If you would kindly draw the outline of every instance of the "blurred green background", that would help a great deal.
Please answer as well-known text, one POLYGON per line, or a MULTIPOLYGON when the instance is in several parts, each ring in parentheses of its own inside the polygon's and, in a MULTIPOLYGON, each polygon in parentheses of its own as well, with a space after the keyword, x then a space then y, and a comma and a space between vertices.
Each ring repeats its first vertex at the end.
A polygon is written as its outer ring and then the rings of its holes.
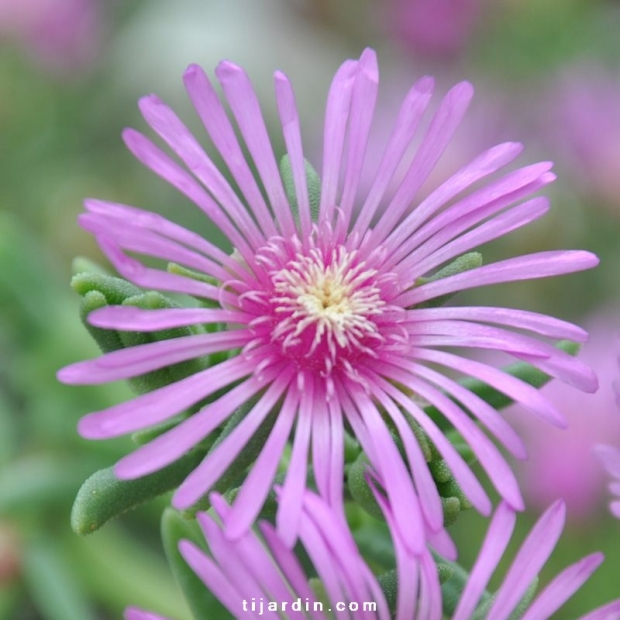
MULTIPOLYGON (((69 287, 72 257, 80 255, 102 260, 93 240, 75 224, 84 197, 93 196, 151 209, 213 237, 207 222, 186 201, 131 158, 119 136, 126 125, 144 129, 135 102, 142 95, 156 91, 202 136, 182 88, 181 73, 190 62, 199 62, 210 74, 221 58, 244 65, 256 87, 277 148, 282 152, 273 97, 272 71, 282 69, 295 85, 309 159, 319 168, 324 101, 333 72, 345 58, 358 56, 366 45, 379 50, 381 86, 373 140, 383 144, 401 97, 417 77, 435 74, 439 94, 461 79, 473 81, 478 95, 433 180, 437 182, 481 150, 506 139, 525 142, 520 164, 553 159, 559 180, 545 192, 552 200, 552 212, 542 221, 485 248, 485 261, 552 248, 586 248, 599 254, 602 264, 596 271, 546 282, 504 286, 466 294, 462 303, 508 305, 546 312, 603 330, 602 346, 590 361, 600 371, 605 398, 582 403, 577 414, 588 420, 565 446, 558 430, 543 443, 542 456, 590 470, 586 493, 574 500, 568 530, 543 578, 594 549, 606 551, 609 559, 590 582, 557 617, 570 619, 620 593, 619 524, 606 514, 605 480, 588 451, 594 441, 620 444, 620 416, 610 386, 617 372, 620 246, 620 21, 620 6, 613 0, 361 0, 1 0, 0 9, 0 620, 102 620, 120 618, 125 605, 136 604, 181 620, 190 618, 160 552, 158 525, 165 498, 131 512, 88 538, 78 538, 69 527, 69 514, 76 491, 88 474, 110 465, 131 448, 129 439, 96 443, 80 439, 74 429, 79 416, 126 399, 130 390, 122 384, 92 388, 67 387, 56 383, 55 372, 62 365, 98 354, 77 317, 78 300, 69 287)), ((454 527, 465 565, 472 562, 483 521, 471 513, 454 527)), ((524 530, 553 498, 558 486, 531 498, 532 511, 521 520, 524 530)), ((542 423, 522 430, 539 438, 547 432, 542 423)), ((527 498, 531 480, 523 469, 522 480, 527 498)))

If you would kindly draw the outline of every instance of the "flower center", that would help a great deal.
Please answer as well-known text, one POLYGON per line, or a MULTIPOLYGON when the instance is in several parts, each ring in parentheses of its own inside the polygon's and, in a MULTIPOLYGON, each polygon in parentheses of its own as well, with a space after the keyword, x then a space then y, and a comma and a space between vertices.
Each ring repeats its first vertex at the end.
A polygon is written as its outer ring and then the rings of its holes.
POLYGON ((282 269, 271 274, 275 292, 272 301, 279 321, 273 332, 273 339, 281 342, 283 349, 293 356, 300 358, 322 358, 326 370, 331 370, 340 356, 348 357, 350 353, 361 352, 372 353, 371 340, 376 343, 382 340, 373 317, 382 313, 385 304, 375 280, 377 270, 368 268, 363 261, 357 262, 357 251, 350 252, 340 246, 326 254, 314 246, 306 255, 299 254, 282 269))

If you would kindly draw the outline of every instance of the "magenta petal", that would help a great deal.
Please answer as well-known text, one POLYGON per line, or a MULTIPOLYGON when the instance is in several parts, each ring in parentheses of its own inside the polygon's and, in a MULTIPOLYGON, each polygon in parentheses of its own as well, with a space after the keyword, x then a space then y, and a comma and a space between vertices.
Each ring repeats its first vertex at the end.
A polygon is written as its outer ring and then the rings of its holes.
POLYGON ((450 293, 476 287, 521 280, 542 278, 581 271, 595 267, 599 261, 595 255, 589 252, 573 250, 575 251, 553 251, 541 252, 509 259, 484 266, 451 276, 418 287, 400 296, 399 303, 407 307, 450 293))
POLYGON ((521 547, 506 576, 488 613, 489 617, 507 618, 518 604, 555 547, 563 528, 565 517, 565 505, 559 500, 551 506, 538 521, 521 547))
POLYGON ((268 134, 256 95, 247 75, 239 66, 223 60, 216 69, 216 74, 220 82, 259 174, 282 233, 286 235, 294 234, 295 228, 290 207, 283 187, 281 178, 268 134))
POLYGON ((162 616, 133 607, 125 608, 124 617, 125 620, 168 620, 162 616))
POLYGON ((477 559, 473 567, 465 588, 461 595, 454 615, 453 620, 470 620, 480 599, 510 540, 515 523, 515 512, 504 503, 500 503, 493 517, 486 536, 477 559))
POLYGON ((605 557, 600 553, 595 553, 586 557, 567 568, 554 578, 536 598, 528 609, 522 620, 534 620, 551 617, 589 578, 602 562, 605 557))

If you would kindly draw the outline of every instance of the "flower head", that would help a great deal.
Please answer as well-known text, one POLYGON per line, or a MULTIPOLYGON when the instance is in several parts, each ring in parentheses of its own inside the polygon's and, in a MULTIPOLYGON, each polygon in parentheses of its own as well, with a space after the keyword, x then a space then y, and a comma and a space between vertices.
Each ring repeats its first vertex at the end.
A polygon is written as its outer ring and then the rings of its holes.
MULTIPOLYGON (((500 504, 493 517, 479 556, 470 575, 465 578, 463 572, 455 572, 449 579, 459 580, 458 584, 447 583, 450 592, 459 592, 456 602, 448 597, 447 605, 455 608, 442 608, 442 596, 438 570, 429 551, 419 557, 409 552, 394 526, 392 508, 383 500, 381 504, 393 538, 398 578, 398 589, 395 609, 391 611, 378 581, 359 552, 346 522, 317 495, 307 491, 303 495, 299 537, 313 565, 320 588, 311 588, 306 574, 294 552, 286 546, 270 523, 260 522, 260 536, 251 530, 234 541, 226 536, 226 524, 231 510, 219 497, 215 498, 214 507, 222 523, 218 524, 212 516, 201 512, 199 519, 209 550, 209 555, 189 541, 181 541, 179 548, 185 560, 211 591, 235 617, 311 617, 316 620, 332 617, 324 610, 339 611, 338 618, 353 618, 411 620, 439 620, 451 611, 453 620, 487 619, 508 620, 518 608, 525 620, 546 620, 579 590, 601 563, 603 554, 596 553, 582 559, 563 571, 532 600, 539 572, 554 549, 563 529, 565 510, 561 501, 552 505, 538 521, 519 550, 497 592, 491 596, 485 589, 510 540, 515 523, 515 512, 505 503, 500 504)), ((620 617, 620 599, 584 616, 581 620, 609 620, 620 617)), ((133 611, 125 620, 152 620, 133 611)))
MULTIPOLYGON (((234 617, 299 618, 311 617, 315 620, 328 620, 335 611, 338 618, 362 618, 387 620, 392 616, 385 596, 376 577, 360 554, 346 521, 321 498, 308 490, 303 493, 300 523, 300 540, 314 568, 320 587, 314 588, 294 551, 288 548, 271 524, 264 521, 259 524, 258 531, 250 530, 232 541, 227 534, 227 522, 230 517, 230 508, 218 495, 211 498, 220 523, 207 513, 199 513, 198 518, 209 549, 209 555, 187 540, 180 541, 179 550, 191 568, 234 617)), ((441 592, 436 566, 429 550, 418 556, 409 552, 395 529, 391 528, 398 571, 404 577, 399 581, 396 606, 398 619, 411 620, 418 617, 430 620, 441 617, 441 592)), ((393 525, 393 513, 389 505, 379 498, 388 524, 393 525)), ((126 620, 143 620, 138 616, 129 616, 126 620)))
POLYGON ((295 540, 310 459, 319 493, 334 507, 342 504, 344 432, 349 428, 368 456, 394 508, 394 519, 406 544, 422 553, 426 532, 440 532, 443 518, 440 498, 410 424, 419 426, 436 446, 472 504, 483 513, 491 512, 490 500, 468 466, 423 407, 433 404, 472 447, 500 494, 517 510, 523 505, 516 481, 499 450, 470 416, 477 418, 513 455, 524 457, 524 447, 513 429, 489 405, 437 369, 446 368, 485 381, 554 424, 562 425, 562 416, 535 389, 489 365, 467 359, 453 348, 503 350, 583 390, 595 390, 596 378, 581 362, 523 331, 546 337, 585 340, 585 331, 565 322, 526 311, 480 307, 427 307, 456 292, 483 285, 550 276, 591 268, 598 260, 590 253, 578 251, 543 252, 464 270, 444 267, 480 244, 502 236, 542 216, 549 209, 546 198, 529 196, 555 179, 547 162, 498 174, 521 152, 521 145, 507 142, 484 152, 419 202, 418 193, 460 122, 474 92, 468 83, 457 84, 440 103, 400 184, 394 192, 387 189, 418 131, 434 82, 422 77, 406 95, 368 195, 357 196, 378 85, 376 54, 367 49, 358 61, 346 61, 335 75, 327 100, 320 193, 310 182, 302 150, 299 121, 291 85, 283 73, 275 73, 276 97, 294 188, 287 193, 253 89, 241 67, 223 61, 215 71, 249 156, 248 160, 229 116, 204 71, 192 65, 183 76, 190 98, 239 191, 235 190, 173 111, 153 95, 140 100, 142 115, 184 165, 183 167, 136 130, 126 129, 123 137, 132 154, 195 203, 228 238, 236 251, 231 255, 194 233, 155 214, 119 204, 89 199, 79 223, 92 234, 119 273, 137 286, 185 294, 209 302, 209 306, 148 310, 116 305, 93 312, 88 321, 101 328, 146 332, 196 324, 200 333, 125 349, 67 367, 58 376, 67 383, 102 383, 136 376, 201 356, 231 352, 205 369, 125 403, 85 416, 78 427, 84 437, 99 439, 123 435, 161 423, 201 402, 202 408, 117 463, 115 471, 120 478, 137 478, 170 464, 220 427, 242 405, 253 403, 245 417, 184 481, 173 497, 175 507, 187 508, 209 491, 275 408, 278 416, 261 453, 240 488, 227 525, 230 535, 241 535, 255 519, 274 479, 285 446, 292 435, 292 448, 278 512, 278 531, 290 545, 295 540), (144 266, 126 251, 157 257, 203 274, 198 277, 144 266), (406 461, 393 441, 393 432, 400 434, 406 461), (209 324, 224 325, 213 332, 199 327, 209 324))

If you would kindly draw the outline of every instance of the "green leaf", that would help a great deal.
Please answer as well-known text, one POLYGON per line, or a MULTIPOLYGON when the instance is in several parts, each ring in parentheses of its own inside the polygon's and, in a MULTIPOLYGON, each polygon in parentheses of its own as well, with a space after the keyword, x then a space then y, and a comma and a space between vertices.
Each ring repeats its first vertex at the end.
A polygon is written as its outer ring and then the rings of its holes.
MULTIPOLYGON (((367 480, 367 473, 369 466, 369 462, 365 453, 361 453, 355 462, 349 466, 347 479, 348 487, 352 497, 366 512, 382 521, 385 519, 383 512, 380 507, 367 480)), ((381 487, 377 484, 378 491, 382 491, 381 487)))
POLYGON ((36 540, 26 546, 23 556, 23 575, 32 598, 42 617, 46 620, 96 620, 97 616, 88 604, 83 594, 65 561, 62 550, 59 546, 48 540, 36 540))
MULTIPOLYGON (((316 223, 318 220, 321 191, 321 183, 319 175, 308 161, 304 160, 306 179, 311 216, 311 220, 316 223)), ((293 214, 297 220, 299 216, 299 211, 296 188, 289 156, 285 154, 280 161, 280 172, 287 197, 293 214)))
MULTIPOLYGON (((460 256, 431 276, 418 278, 415 283, 416 287, 427 283, 432 282, 473 269, 480 267, 483 263, 482 255, 478 252, 471 252, 460 256)), ((414 307, 419 308, 437 307, 443 305, 458 293, 450 293, 421 303, 414 307)))
POLYGON ((179 540, 189 540, 202 549, 206 548, 204 538, 197 523, 193 520, 185 519, 175 510, 168 508, 162 514, 161 531, 164 550, 170 566, 177 581, 196 620, 208 620, 234 618, 210 591, 184 560, 178 549, 179 540))
POLYGON ((193 450, 170 465, 156 472, 134 480, 120 480, 113 474, 113 468, 103 469, 92 475, 80 488, 74 503, 71 515, 71 525, 76 534, 85 535, 94 532, 111 519, 141 504, 177 487, 200 462, 204 456, 205 451, 193 450))

